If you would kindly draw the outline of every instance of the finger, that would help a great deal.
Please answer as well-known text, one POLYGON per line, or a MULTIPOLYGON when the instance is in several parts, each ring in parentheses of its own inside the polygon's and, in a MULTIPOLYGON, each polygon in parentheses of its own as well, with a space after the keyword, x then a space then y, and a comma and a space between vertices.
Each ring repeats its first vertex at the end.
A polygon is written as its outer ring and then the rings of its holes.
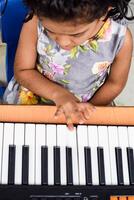
POLYGON ((79 124, 83 124, 85 122, 85 118, 83 112, 81 111, 77 111, 77 113, 74 113, 76 118, 77 119, 79 124))
POLYGON ((74 127, 71 116, 64 116, 66 117, 66 121, 68 129, 71 131, 75 130, 74 129, 74 127))
POLYGON ((59 106, 56 111, 54 115, 55 117, 56 118, 63 113, 63 110, 61 106, 59 106))
POLYGON ((91 106, 87 106, 80 112, 82 112, 86 120, 89 120, 92 114, 96 109, 96 108, 91 106))
POLYGON ((71 115, 73 115, 78 122, 79 124, 83 124, 85 122, 85 118, 83 114, 82 109, 79 108, 80 104, 78 104, 78 106, 74 108, 73 109, 71 113, 71 115))
POLYGON ((90 118, 91 114, 92 111, 90 110, 91 109, 85 108, 83 111, 84 118, 87 120, 90 118))
POLYGON ((93 105, 89 103, 81 103, 79 106, 79 111, 82 111, 83 113, 83 110, 88 109, 90 113, 95 111, 96 109, 97 108, 93 105))
POLYGON ((86 105, 88 105, 88 109, 90 109, 90 111, 94 112, 96 110, 96 106, 93 105, 89 103, 86 105))
POLYGON ((74 128, 73 124, 68 124, 67 126, 70 131, 73 131, 74 129, 74 128))
POLYGON ((83 123, 90 118, 91 114, 94 110, 95 109, 93 105, 92 107, 92 104, 86 103, 80 103, 78 109, 78 113, 82 113, 78 115, 80 116, 78 116, 81 124, 82 124, 83 121, 83 123))

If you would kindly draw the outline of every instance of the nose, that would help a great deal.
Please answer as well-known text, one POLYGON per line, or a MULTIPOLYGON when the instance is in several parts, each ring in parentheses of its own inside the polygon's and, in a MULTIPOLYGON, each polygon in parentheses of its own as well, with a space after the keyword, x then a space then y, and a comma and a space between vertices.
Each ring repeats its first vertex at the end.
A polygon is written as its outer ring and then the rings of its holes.
POLYGON ((59 45, 63 48, 69 47, 71 44, 72 43, 70 37, 65 35, 59 35, 61 36, 57 36, 56 41, 59 45))

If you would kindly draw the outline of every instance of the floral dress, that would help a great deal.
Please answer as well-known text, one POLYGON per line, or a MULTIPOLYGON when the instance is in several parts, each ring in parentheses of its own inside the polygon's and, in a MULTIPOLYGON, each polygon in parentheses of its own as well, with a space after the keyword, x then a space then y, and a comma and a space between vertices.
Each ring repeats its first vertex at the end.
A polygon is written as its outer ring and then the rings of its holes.
MULTIPOLYGON (((40 73, 49 79, 59 84, 71 92, 82 102, 88 102, 95 93, 102 85, 105 81, 109 73, 110 67, 123 44, 126 32, 126 26, 111 19, 108 19, 96 35, 94 39, 86 41, 85 43, 75 47, 70 51, 62 49, 56 42, 49 38, 43 27, 39 21, 38 26, 38 30, 37 53, 37 69, 39 73, 40 73)), ((22 86, 18 84, 14 77, 13 77, 9 83, 4 94, 3 99, 3 103, 14 104, 39 104, 54 103, 47 99, 38 96, 22 86)))

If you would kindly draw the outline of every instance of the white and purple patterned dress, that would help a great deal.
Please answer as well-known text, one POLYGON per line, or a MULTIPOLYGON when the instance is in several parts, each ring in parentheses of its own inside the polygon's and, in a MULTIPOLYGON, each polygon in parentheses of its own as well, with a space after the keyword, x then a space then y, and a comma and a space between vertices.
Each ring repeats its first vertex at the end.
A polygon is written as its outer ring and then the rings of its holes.
MULTIPOLYGON (((48 37, 45 31, 40 22, 39 21, 38 28, 38 33, 37 52, 38 56, 37 61, 37 70, 46 77, 51 80, 61 85, 67 89, 71 92, 82 102, 86 102, 90 100, 90 99, 105 81, 109 71, 110 67, 123 44, 126 32, 126 26, 111 19, 108 19, 103 26, 99 31, 94 39, 86 42, 76 47, 69 51, 63 49, 54 41, 48 37)), ((3 97, 3 102, 10 104, 37 104, 48 103, 47 99, 45 99, 34 94, 30 91, 22 86, 19 85, 13 77, 9 83, 7 88, 3 97)))

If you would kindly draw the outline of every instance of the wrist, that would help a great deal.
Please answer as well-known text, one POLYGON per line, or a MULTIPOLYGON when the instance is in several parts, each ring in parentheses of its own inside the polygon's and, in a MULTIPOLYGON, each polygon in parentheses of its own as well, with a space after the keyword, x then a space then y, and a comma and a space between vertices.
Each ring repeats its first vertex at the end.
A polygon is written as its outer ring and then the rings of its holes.
POLYGON ((67 90, 63 88, 63 90, 61 91, 57 91, 53 93, 52 100, 56 103, 54 104, 59 105, 63 103, 64 102, 68 102, 72 101, 79 102, 79 101, 74 95, 74 94, 67 90))

